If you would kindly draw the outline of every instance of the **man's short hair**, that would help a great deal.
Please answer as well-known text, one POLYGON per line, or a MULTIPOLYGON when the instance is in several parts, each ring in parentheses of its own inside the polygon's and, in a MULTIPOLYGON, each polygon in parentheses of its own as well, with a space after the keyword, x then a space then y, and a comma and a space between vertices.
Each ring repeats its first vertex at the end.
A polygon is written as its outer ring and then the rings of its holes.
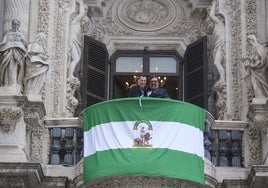
POLYGON ((153 75, 149 77, 149 81, 154 78, 157 78, 158 81, 158 77, 155 75, 153 75))

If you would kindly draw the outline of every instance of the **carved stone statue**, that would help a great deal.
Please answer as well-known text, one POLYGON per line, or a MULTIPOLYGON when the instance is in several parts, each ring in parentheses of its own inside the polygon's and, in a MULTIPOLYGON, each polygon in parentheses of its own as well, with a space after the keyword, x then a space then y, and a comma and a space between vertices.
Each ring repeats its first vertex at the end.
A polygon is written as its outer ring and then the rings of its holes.
POLYGON ((35 42, 31 43, 28 48, 28 57, 26 63, 25 75, 24 80, 24 90, 25 94, 39 94, 42 88, 45 81, 47 70, 48 72, 50 62, 51 60, 49 56, 47 54, 44 49, 43 42, 44 42, 46 37, 44 33, 40 33, 38 34, 37 34, 35 42))
POLYGON ((245 79, 248 83, 251 89, 253 89, 254 97, 257 98, 267 98, 268 96, 267 71, 267 60, 268 62, 267 55, 267 47, 264 46, 259 43, 254 35, 249 35, 247 38, 247 43, 249 47, 249 56, 243 59, 244 67, 245 65, 246 74, 245 79))
POLYGON ((214 63, 218 71, 219 75, 218 83, 219 82, 225 83, 226 82, 225 69, 225 26, 224 17, 220 14, 215 14, 216 1, 212 1, 212 6, 210 10, 209 15, 210 20, 214 23, 213 35, 214 47, 213 55, 214 59, 214 63))
POLYGON ((66 98, 67 100, 67 106, 66 104, 67 113, 68 117, 73 117, 73 116, 75 112, 75 110, 78 105, 78 101, 74 96, 75 92, 80 85, 80 80, 79 82, 78 78, 68 78, 67 81, 67 86, 66 84, 67 92, 66 98))
POLYGON ((74 76, 73 74, 76 66, 80 60, 81 56, 81 19, 83 18, 85 11, 84 7, 83 0, 78 0, 79 10, 78 14, 74 17, 71 20, 70 26, 70 30, 69 37, 70 35, 69 46, 70 49, 69 52, 68 66, 67 73, 67 78, 74 78, 74 76))
POLYGON ((27 45, 27 43, 24 36, 22 32, 19 31, 20 24, 19 20, 14 19, 11 23, 12 29, 4 35, 4 37, 0 45, 0 86, 13 87, 17 90, 15 91, 21 92, 22 88, 22 83, 24 75, 25 57, 27 45))

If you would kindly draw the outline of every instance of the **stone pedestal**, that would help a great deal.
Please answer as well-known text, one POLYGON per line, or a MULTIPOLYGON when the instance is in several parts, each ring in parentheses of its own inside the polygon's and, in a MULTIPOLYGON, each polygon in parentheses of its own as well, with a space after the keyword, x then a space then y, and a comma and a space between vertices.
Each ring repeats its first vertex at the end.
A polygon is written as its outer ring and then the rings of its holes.
POLYGON ((262 164, 268 165, 268 132, 267 134, 268 126, 268 98, 254 98, 250 106, 248 114, 248 118, 252 121, 257 130, 261 131, 260 132, 261 139, 261 143, 262 153, 261 151, 262 164))
POLYGON ((0 95, 0 162, 29 162, 31 158, 30 153, 31 155, 32 137, 28 134, 32 131, 32 127, 39 126, 38 122, 44 115, 45 110, 43 103, 40 105, 29 102, 25 96, 17 95, 0 95), (34 121, 29 121, 29 115, 31 112, 35 113, 37 118, 34 119, 34 121))
POLYGON ((26 145, 26 140, 25 136, 26 132, 26 126, 23 120, 23 107, 26 98, 22 96, 10 96, 12 95, 4 96, 1 95, 0 98, 0 162, 24 162, 28 161, 28 156, 26 150, 25 151, 26 145))

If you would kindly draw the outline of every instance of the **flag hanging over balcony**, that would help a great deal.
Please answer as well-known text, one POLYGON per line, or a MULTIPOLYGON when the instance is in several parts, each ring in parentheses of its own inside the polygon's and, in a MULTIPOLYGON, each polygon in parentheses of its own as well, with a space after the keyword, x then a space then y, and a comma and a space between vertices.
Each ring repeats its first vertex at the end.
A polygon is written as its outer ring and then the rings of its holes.
POLYGON ((123 99, 117 99, 99 103, 86 108, 83 113, 84 129, 84 185, 98 178, 109 176, 160 176, 183 179, 196 182, 200 184, 204 185, 204 162, 203 158, 204 152, 203 137, 203 133, 205 118, 205 110, 194 105, 184 102, 170 99, 150 98, 143 98, 141 102, 136 98, 127 98, 123 99))

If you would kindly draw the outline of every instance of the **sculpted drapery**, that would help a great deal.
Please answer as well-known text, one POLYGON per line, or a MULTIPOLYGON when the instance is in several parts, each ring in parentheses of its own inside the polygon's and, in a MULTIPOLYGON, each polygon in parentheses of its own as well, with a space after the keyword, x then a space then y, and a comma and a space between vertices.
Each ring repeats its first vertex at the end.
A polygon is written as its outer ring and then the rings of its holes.
POLYGON ((243 59, 244 67, 245 65, 246 74, 245 78, 249 85, 251 89, 253 89, 255 99, 256 98, 267 98, 268 96, 267 72, 267 47, 264 46, 259 43, 254 35, 249 35, 247 38, 247 43, 249 47, 249 55, 248 57, 243 59))
POLYGON ((22 32, 19 31, 20 23, 21 22, 15 19, 11 22, 12 29, 11 30, 5 34, 0 47, 1 58, 0 59, 0 86, 13 87, 17 88, 20 92, 22 89, 22 83, 24 75, 25 57, 27 45, 27 43, 24 36, 22 32))
POLYGON ((45 81, 46 74, 49 68, 50 61, 51 61, 49 56, 46 53, 43 46, 43 40, 44 42, 46 35, 45 37, 44 33, 40 33, 36 35, 36 40, 35 42, 30 44, 28 48, 28 57, 26 63, 25 75, 24 80, 24 91, 26 94, 30 93, 39 94, 45 81))

